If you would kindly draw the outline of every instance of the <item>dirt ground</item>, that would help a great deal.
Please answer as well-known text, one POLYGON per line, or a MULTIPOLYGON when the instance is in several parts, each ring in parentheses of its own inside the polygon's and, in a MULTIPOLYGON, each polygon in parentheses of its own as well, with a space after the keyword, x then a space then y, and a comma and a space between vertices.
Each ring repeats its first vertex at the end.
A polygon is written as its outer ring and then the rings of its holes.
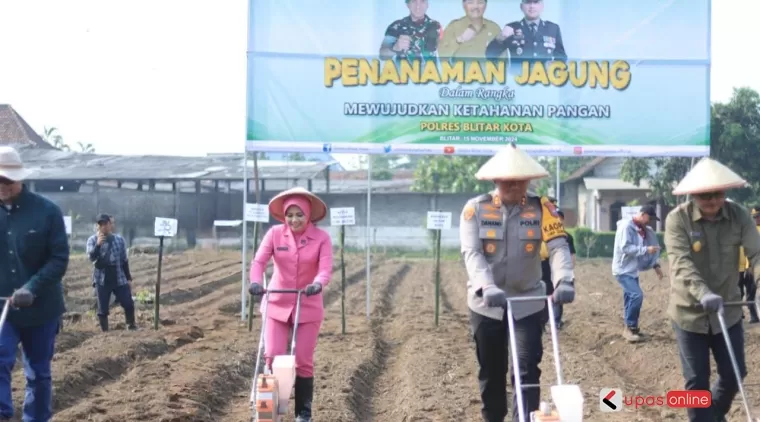
MULTIPOLYGON (((105 334, 98 332, 90 278, 91 264, 80 258, 73 259, 65 281, 69 306, 65 327, 59 336, 53 369, 55 421, 250 422, 249 395, 260 322, 257 312, 252 333, 240 319, 240 253, 193 252, 163 257, 160 331, 152 330, 152 304, 138 304, 139 332, 124 331, 123 314, 118 306, 111 309, 112 332, 105 334)), ((435 290, 433 261, 374 258, 372 268, 371 320, 366 319, 366 284, 364 256, 348 256, 346 298, 347 334, 341 335, 340 270, 336 270, 324 294, 326 311, 315 360, 315 420, 337 422, 480 421, 476 360, 469 330, 465 291, 465 273, 460 262, 442 262, 439 327, 434 325, 435 290)), ((641 327, 652 339, 634 346, 621 341, 622 315, 622 292, 610 274, 609 260, 580 260, 577 270, 577 301, 565 308, 566 327, 560 334, 560 353, 565 382, 579 384, 584 392, 586 421, 685 421, 684 410, 664 408, 625 409, 620 413, 600 413, 598 393, 602 387, 621 388, 625 395, 663 395, 669 390, 680 389, 683 383, 672 331, 665 316, 669 283, 648 273, 641 279, 646 293, 641 327)), ((140 255, 131 258, 136 293, 153 287, 156 276, 156 255, 140 255)), ((757 331, 747 330, 748 383, 760 383, 757 331)), ((551 384, 555 379, 550 338, 546 334, 542 383, 551 384)), ((17 408, 21 406, 25 381, 19 364, 13 376, 14 398, 17 408)), ((747 387, 753 405, 760 405, 760 388, 747 387)), ((744 421, 739 400, 735 402, 731 420, 744 421)), ((549 398, 548 388, 542 388, 543 397, 549 398)))

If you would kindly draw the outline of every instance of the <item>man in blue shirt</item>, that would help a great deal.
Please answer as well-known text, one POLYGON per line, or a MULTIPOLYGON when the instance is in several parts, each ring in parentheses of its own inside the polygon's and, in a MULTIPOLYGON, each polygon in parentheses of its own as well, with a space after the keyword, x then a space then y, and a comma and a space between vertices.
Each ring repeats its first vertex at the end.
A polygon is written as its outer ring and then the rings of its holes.
POLYGON ((660 247, 654 230, 648 225, 651 220, 659 220, 654 207, 650 205, 642 206, 638 214, 629 219, 618 220, 614 246, 612 268, 612 273, 623 288, 625 328, 622 335, 628 342, 637 342, 641 340, 641 334, 639 326, 639 316, 643 301, 643 292, 639 283, 639 272, 654 269, 660 279, 664 277, 659 263, 660 247))
POLYGON ((11 374, 14 367, 19 342, 23 352, 24 370, 27 382, 23 410, 23 420, 47 422, 52 418, 52 388, 51 361, 53 357, 56 336, 60 329, 61 317, 65 310, 62 282, 69 260, 69 245, 62 213, 59 207, 49 200, 32 192, 22 182, 32 172, 25 169, 17 151, 10 147, 0 145, 0 297, 10 297, 12 307, 0 334, 0 420, 11 420, 14 412, 11 388, 11 374))
POLYGON ((101 331, 108 331, 108 320, 110 300, 112 293, 124 310, 127 326, 131 330, 136 330, 134 302, 132 298, 131 285, 132 279, 126 249, 126 243, 121 235, 114 233, 114 218, 107 214, 100 214, 96 220, 98 231, 87 240, 87 255, 94 265, 93 276, 93 285, 97 290, 98 314, 101 331))

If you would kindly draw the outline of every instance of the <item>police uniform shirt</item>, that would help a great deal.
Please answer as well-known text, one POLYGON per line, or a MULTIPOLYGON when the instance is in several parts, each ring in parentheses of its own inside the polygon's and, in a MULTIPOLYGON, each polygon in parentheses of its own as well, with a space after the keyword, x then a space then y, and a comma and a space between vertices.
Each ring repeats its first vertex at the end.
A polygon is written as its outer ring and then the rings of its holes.
POLYGON ((484 18, 483 25, 474 37, 468 41, 460 43, 456 39, 463 34, 468 27, 471 27, 471 20, 466 16, 459 19, 451 21, 444 31, 439 49, 439 56, 443 58, 453 57, 458 58, 484 58, 487 46, 496 36, 500 34, 501 28, 494 22, 484 18))
POLYGON ((502 40, 496 38, 489 43, 486 54, 488 58, 498 58, 508 49, 512 60, 518 61, 525 60, 567 60, 559 25, 549 21, 540 20, 533 22, 523 19, 508 24, 514 31, 514 35, 502 40))
MULTIPOLYGON (((562 280, 573 280, 572 259, 562 224, 553 205, 545 198, 528 196, 522 205, 506 207, 500 202, 499 195, 495 192, 476 197, 467 202, 460 217, 460 230, 461 250, 468 276, 468 306, 472 311, 490 318, 501 320, 504 314, 503 309, 487 307, 482 296, 482 287, 493 285, 505 291, 508 297, 541 296, 546 294, 545 284, 541 279, 540 247, 543 240, 547 243, 553 283, 555 287, 562 280)), ((540 311, 546 306, 544 301, 529 302, 515 302, 512 308, 515 319, 520 319, 540 311)))
POLYGON ((397 58, 419 59, 432 57, 435 53, 438 47, 438 41, 442 34, 442 28, 439 22, 432 19, 425 15, 421 21, 415 22, 409 15, 390 24, 386 30, 382 46, 392 49, 394 45, 402 35, 406 35, 410 37, 410 47, 408 51, 404 52, 394 52, 397 58))

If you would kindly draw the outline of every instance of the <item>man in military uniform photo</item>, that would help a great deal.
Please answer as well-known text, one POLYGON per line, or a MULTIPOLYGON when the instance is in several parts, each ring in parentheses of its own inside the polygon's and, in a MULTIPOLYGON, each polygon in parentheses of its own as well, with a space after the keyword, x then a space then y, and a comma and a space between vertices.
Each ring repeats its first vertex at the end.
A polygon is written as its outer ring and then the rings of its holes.
POLYGON ((542 242, 546 242, 554 287, 552 297, 556 303, 571 303, 575 297, 573 262, 564 229, 556 208, 547 198, 526 194, 530 181, 550 175, 536 160, 512 144, 494 156, 480 168, 476 175, 477 179, 494 181, 496 188, 493 192, 473 198, 466 203, 460 217, 461 252, 468 276, 467 295, 472 333, 476 344, 476 355, 480 369, 478 375, 482 405, 481 413, 484 422, 503 422, 508 413, 506 384, 509 334, 514 335, 519 359, 520 368, 513 368, 510 379, 514 387, 515 372, 519 372, 523 386, 523 408, 527 419, 520 421, 516 393, 513 399, 513 421, 518 422, 529 422, 529 413, 539 409, 541 371, 539 367, 543 353, 543 332, 545 300, 515 302, 510 304, 515 321, 515 333, 510 333, 506 316, 507 298, 545 296, 546 288, 542 279, 539 249, 542 242))
POLYGON ((405 0, 410 12, 409 15, 390 24, 386 30, 380 49, 379 54, 382 59, 402 58, 411 59, 429 59, 435 57, 438 46, 438 41, 442 34, 442 28, 439 22, 433 20, 427 16, 428 0, 405 0))
POLYGON ((760 275, 760 237, 748 210, 740 204, 726 200, 726 190, 746 186, 747 182, 723 164, 709 158, 703 158, 684 178, 673 191, 673 195, 691 195, 691 200, 678 206, 669 213, 665 221, 664 241, 668 255, 671 285, 668 315, 672 321, 685 384, 685 390, 711 390, 711 406, 707 408, 687 408, 689 422, 724 421, 739 390, 739 385, 726 344, 726 335, 732 346, 741 379, 747 375, 742 307, 725 304, 741 300, 737 286, 739 249, 743 248, 753 274, 760 275), (717 380, 710 386, 711 372, 710 351, 716 363, 717 380), (726 333, 722 329, 717 312, 723 313, 726 333))
POLYGON ((559 25, 555 23, 541 19, 541 15, 544 7, 543 0, 522 0, 520 7, 524 15, 522 20, 508 23, 488 45, 486 51, 487 58, 492 59, 504 57, 503 55, 508 49, 512 61, 520 63, 526 60, 566 60, 567 58, 559 25))
POLYGON ((465 13, 464 17, 451 21, 447 26, 444 31, 439 49, 439 57, 444 58, 453 57, 467 59, 480 59, 485 58, 486 48, 490 41, 499 34, 500 27, 493 21, 483 17, 487 7, 487 0, 463 0, 463 6, 465 13))

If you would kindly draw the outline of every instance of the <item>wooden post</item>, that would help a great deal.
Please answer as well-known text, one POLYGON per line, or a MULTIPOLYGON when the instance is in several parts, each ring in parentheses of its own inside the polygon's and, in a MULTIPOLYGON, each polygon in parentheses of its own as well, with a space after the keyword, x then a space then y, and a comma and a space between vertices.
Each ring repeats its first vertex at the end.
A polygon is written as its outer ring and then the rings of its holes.
POLYGON ((345 236, 345 225, 341 225, 340 228, 339 244, 340 250, 341 281, 341 310, 342 330, 342 334, 346 334, 346 327, 345 304, 346 278, 345 263, 344 258, 345 236))
MULTIPOLYGON (((254 151, 254 157, 253 161, 254 165, 254 172, 255 196, 257 205, 261 203, 261 191, 259 187, 258 157, 258 153, 254 151)), ((254 237, 254 243, 252 253, 253 257, 256 254, 259 243, 259 238, 261 226, 261 222, 255 222, 253 235, 254 237)), ((252 330, 253 321, 254 315, 254 297, 251 297, 248 305, 248 319, 247 324, 249 333, 252 330)), ((247 189, 246 185, 245 189, 247 189)))
POLYGON ((160 318, 159 319, 160 297, 161 276, 162 268, 162 261, 164 246, 164 236, 159 236, 159 242, 158 259, 157 276, 155 289, 154 308, 154 330, 158 330, 160 318))

